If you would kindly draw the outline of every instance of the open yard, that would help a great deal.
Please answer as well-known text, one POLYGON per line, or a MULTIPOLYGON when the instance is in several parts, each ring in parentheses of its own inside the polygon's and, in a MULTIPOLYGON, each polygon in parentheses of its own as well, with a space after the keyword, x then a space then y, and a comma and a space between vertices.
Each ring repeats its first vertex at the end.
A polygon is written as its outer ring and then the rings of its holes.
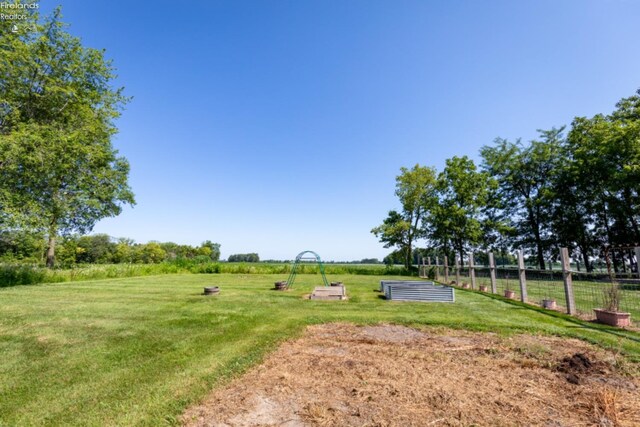
MULTIPOLYGON (((452 368, 451 354, 464 354, 460 358, 470 373, 477 362, 479 369, 499 370, 513 356, 533 352, 531 366, 549 369, 543 380, 557 377, 563 387, 573 387, 562 367, 562 357, 586 353, 597 368, 596 376, 611 375, 600 382, 621 396, 637 385, 637 364, 640 360, 640 333, 613 329, 474 293, 456 290, 456 304, 438 304, 387 302, 377 292, 380 277, 347 275, 329 278, 345 282, 350 299, 344 302, 302 300, 320 280, 319 276, 300 275, 293 291, 279 292, 271 290, 274 281, 286 278, 275 275, 172 275, 19 287, 0 289, 0 425, 172 425, 201 420, 208 412, 197 404, 212 401, 211 390, 233 390, 243 372, 265 360, 265 370, 275 363, 267 354, 286 356, 276 359, 286 372, 304 369, 304 358, 287 351, 304 341, 291 341, 284 347, 279 347, 286 339, 307 339, 315 346, 317 364, 329 361, 345 346, 354 348, 352 372, 358 373, 365 361, 376 356, 371 348, 361 348, 363 329, 351 329, 353 325, 399 324, 409 328, 385 327, 380 340, 381 361, 396 354, 422 355, 421 363, 452 368), (554 351, 551 337, 579 338, 561 352, 554 351), (219 285, 222 293, 208 298, 201 295, 204 286, 219 285), (334 338, 331 326, 315 326, 305 333, 306 326, 337 322, 334 338), (466 348, 470 353, 453 353, 449 346, 466 348), (446 336, 462 340, 453 346, 446 336), (586 340, 599 348, 587 346, 586 340)), ((301 406, 302 422, 332 424, 337 416, 325 406, 301 406)), ((375 387, 354 388, 353 402, 376 398, 375 387)), ((398 391, 403 399, 425 397, 406 389, 398 391)), ((446 405, 434 412, 435 420, 446 416, 446 405)), ((635 415, 621 411, 621 424, 635 415)), ((455 392, 442 385, 443 399, 455 392)), ((616 399, 602 393, 602 401, 616 399)), ((345 382, 352 379, 345 370, 345 382)), ((255 368, 247 375, 257 375, 255 368)))

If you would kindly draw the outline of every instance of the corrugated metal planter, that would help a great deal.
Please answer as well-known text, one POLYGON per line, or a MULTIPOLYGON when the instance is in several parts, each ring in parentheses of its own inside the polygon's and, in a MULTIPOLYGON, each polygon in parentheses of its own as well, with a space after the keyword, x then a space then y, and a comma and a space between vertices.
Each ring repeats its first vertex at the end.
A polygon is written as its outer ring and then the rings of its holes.
POLYGON ((445 286, 415 286, 389 285, 387 298, 394 301, 412 301, 435 302, 455 302, 455 296, 453 288, 445 286))
POLYGON ((407 282, 403 283, 389 283, 385 284, 385 295, 388 300, 405 301, 438 302, 455 302, 455 298, 454 289, 451 287, 435 285, 430 283, 424 284, 417 282, 407 282))
POLYGON ((386 295, 387 293, 388 286, 392 285, 422 286, 435 286, 435 283, 431 281, 411 281, 407 280, 405 281, 385 280, 381 280, 380 283, 380 291, 386 295))

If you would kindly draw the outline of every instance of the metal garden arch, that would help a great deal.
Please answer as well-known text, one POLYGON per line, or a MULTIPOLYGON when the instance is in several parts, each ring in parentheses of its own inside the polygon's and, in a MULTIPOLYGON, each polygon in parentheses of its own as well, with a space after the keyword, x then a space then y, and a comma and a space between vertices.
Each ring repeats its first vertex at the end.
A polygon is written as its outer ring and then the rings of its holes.
POLYGON ((297 255, 292 267, 290 274, 287 280, 287 287, 291 288, 295 280, 297 273, 297 268, 301 261, 311 261, 315 260, 317 263, 323 280, 324 286, 329 286, 328 282, 325 275, 324 266, 321 259, 319 255, 312 251, 308 250, 302 252, 297 255))

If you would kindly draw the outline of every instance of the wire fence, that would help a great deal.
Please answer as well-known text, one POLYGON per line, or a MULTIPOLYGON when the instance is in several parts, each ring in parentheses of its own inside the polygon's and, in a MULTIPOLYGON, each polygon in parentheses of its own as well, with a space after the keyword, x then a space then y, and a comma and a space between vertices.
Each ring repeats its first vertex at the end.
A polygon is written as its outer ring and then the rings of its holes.
POLYGON ((422 274, 448 284, 479 291, 495 293, 509 298, 586 318, 594 318, 594 309, 608 309, 615 308, 615 311, 630 313, 632 318, 640 319, 640 278, 637 272, 637 259, 635 265, 620 272, 612 273, 603 262, 594 262, 589 272, 579 262, 569 263, 568 251, 562 248, 563 257, 560 263, 549 263, 549 269, 541 270, 525 266, 522 253, 518 252, 517 265, 509 265, 495 266, 494 254, 483 257, 484 265, 477 265, 467 260, 435 260, 435 264, 420 270, 422 274), (616 303, 612 307, 611 300, 613 294, 616 303))
POLYGON ((574 295, 577 311, 583 314, 591 313, 595 308, 606 308, 607 304, 607 296, 614 285, 619 293, 619 311, 631 313, 632 317, 636 319, 640 319, 640 280, 636 279, 627 279, 615 278, 612 280, 607 274, 591 273, 583 273, 572 272, 573 280, 574 295))
POLYGON ((567 306, 563 276, 562 271, 528 269, 525 272, 527 291, 527 302, 531 304, 536 304, 548 308, 567 311, 567 306))

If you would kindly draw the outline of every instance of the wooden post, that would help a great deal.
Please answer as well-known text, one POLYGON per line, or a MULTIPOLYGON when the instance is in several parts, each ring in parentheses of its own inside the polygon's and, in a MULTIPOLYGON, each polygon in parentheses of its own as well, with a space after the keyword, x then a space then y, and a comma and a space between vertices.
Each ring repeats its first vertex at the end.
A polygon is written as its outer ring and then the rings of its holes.
POLYGON ((448 258, 445 254, 444 259, 444 278, 445 284, 448 284, 449 282, 449 271, 448 262, 448 258))
POLYGON ((492 293, 496 294, 497 292, 496 268, 495 262, 495 258, 493 252, 489 252, 488 255, 489 258, 490 276, 492 293))
POLYGON ((523 251, 519 249, 518 254, 518 265, 519 279, 521 295, 521 301, 526 303, 527 301, 526 273, 524 263, 523 251))
POLYGON ((572 277, 570 267, 570 261, 568 252, 568 248, 560 248, 564 286, 567 311, 567 313, 572 315, 576 313, 576 309, 573 290, 572 281, 572 277))
POLYGON ((469 272, 471 284, 471 289, 476 289, 476 281, 474 265, 474 256, 473 252, 469 252, 469 272))
POLYGON ((640 247, 635 247, 634 249, 636 261, 636 272, 639 278, 640 278, 640 247))
POLYGON ((460 263, 457 257, 457 255, 454 256, 455 264, 455 269, 456 285, 458 286, 462 285, 460 283, 460 263))
POLYGON ((437 281, 438 281, 439 277, 439 260, 437 256, 435 258, 435 273, 434 280, 437 281))

